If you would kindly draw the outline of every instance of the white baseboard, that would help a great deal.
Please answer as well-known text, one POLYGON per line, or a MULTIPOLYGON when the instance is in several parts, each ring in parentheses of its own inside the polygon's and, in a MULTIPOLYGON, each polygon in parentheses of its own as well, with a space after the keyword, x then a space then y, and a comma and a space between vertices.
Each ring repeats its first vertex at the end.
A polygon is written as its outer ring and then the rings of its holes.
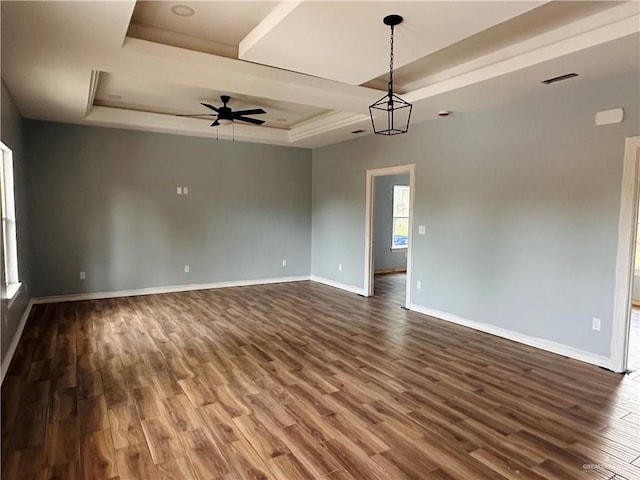
POLYGON ((310 278, 311 281, 317 282, 326 285, 344 290, 353 293, 364 296, 365 292, 363 288, 350 285, 339 282, 321 277, 313 276, 313 274, 310 278))
POLYGON ((7 372, 20 340, 28 319, 33 306, 35 302, 32 298, 27 305, 20 320, 18 327, 4 357, 1 364, 1 377, 0 384, 4 381, 7 372))
POLYGON ((37 304, 100 299, 114 298, 167 293, 173 293, 190 291, 236 287, 305 281, 310 280, 310 276, 290 276, 288 277, 276 277, 272 278, 222 282, 154 287, 137 289, 103 292, 86 293, 40 297, 34 298, 33 303, 37 304))
POLYGON ((416 304, 410 304, 410 310, 453 323, 517 342, 547 351, 608 369, 610 364, 609 358, 549 340, 530 336, 492 325, 462 318, 454 314, 421 306, 416 304))

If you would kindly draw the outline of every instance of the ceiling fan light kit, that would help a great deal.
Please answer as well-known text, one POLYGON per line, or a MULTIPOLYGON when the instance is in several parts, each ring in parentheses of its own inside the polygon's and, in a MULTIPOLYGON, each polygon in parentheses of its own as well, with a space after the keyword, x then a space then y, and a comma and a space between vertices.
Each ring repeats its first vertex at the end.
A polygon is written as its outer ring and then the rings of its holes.
POLYGON ((393 71, 394 49, 394 27, 402 23, 403 17, 394 14, 384 17, 383 23, 391 28, 390 41, 390 70, 387 94, 368 107, 369 109, 374 133, 387 136, 401 134, 408 132, 412 108, 412 104, 404 100, 393 92, 393 71))

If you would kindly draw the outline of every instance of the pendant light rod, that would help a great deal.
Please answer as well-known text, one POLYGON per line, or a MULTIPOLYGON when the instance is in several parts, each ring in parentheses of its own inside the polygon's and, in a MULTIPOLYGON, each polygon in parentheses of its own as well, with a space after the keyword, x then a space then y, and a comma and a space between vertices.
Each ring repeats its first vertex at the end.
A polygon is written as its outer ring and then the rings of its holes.
POLYGON ((409 127, 412 105, 393 93, 394 42, 394 35, 395 27, 403 22, 403 17, 394 13, 383 18, 383 23, 391 28, 390 40, 390 51, 389 74, 388 89, 385 95, 369 107, 370 114, 374 133, 382 135, 394 135, 407 133, 409 127))
POLYGON ((389 101, 392 102, 393 90, 393 72, 394 50, 394 27, 398 25, 403 22, 403 17, 399 15, 394 14, 384 17, 383 22, 386 25, 390 26, 391 30, 390 41, 390 72, 388 86, 388 91, 389 101))

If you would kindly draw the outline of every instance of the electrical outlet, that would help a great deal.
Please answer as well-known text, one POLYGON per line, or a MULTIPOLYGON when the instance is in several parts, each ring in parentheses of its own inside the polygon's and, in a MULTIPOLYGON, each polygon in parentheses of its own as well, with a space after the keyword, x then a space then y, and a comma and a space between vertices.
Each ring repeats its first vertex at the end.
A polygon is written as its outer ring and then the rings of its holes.
POLYGON ((592 318, 592 329, 596 331, 600 331, 601 329, 601 320, 598 318, 594 318, 596 317, 592 318))
POLYGON ((189 265, 185 265, 184 267, 184 271, 185 273, 189 273, 190 271, 190 267, 189 265))
POLYGON ((416 286, 417 290, 421 290, 421 282, 419 279, 416 283, 416 286))
POLYGON ((282 265, 284 268, 287 264, 287 261, 288 260, 284 259, 282 261, 282 265))
POLYGON ((79 279, 81 280, 85 280, 86 278, 86 273, 84 271, 80 271, 79 274, 79 279))
POLYGON ((342 271, 342 264, 338 264, 338 271, 342 271))
POLYGON ((185 186, 186 187, 182 187, 183 193, 184 195, 188 195, 189 193, 189 188, 185 186))
POLYGON ((183 192, 182 187, 177 187, 177 195, 182 195, 183 192))

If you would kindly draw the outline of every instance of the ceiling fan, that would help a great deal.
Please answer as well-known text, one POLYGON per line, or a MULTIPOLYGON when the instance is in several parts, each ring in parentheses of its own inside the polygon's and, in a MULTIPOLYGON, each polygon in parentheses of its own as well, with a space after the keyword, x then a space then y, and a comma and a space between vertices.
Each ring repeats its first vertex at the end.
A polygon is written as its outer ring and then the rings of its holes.
POLYGON ((200 104, 216 112, 215 114, 211 113, 193 114, 178 115, 176 116, 193 117, 216 117, 215 121, 210 126, 216 126, 231 123, 236 120, 258 125, 262 125, 266 121, 247 117, 246 115, 252 115, 265 114, 266 112, 262 108, 234 111, 229 107, 227 105, 231 97, 227 95, 222 95, 220 98, 224 106, 218 107, 205 103, 200 104))

